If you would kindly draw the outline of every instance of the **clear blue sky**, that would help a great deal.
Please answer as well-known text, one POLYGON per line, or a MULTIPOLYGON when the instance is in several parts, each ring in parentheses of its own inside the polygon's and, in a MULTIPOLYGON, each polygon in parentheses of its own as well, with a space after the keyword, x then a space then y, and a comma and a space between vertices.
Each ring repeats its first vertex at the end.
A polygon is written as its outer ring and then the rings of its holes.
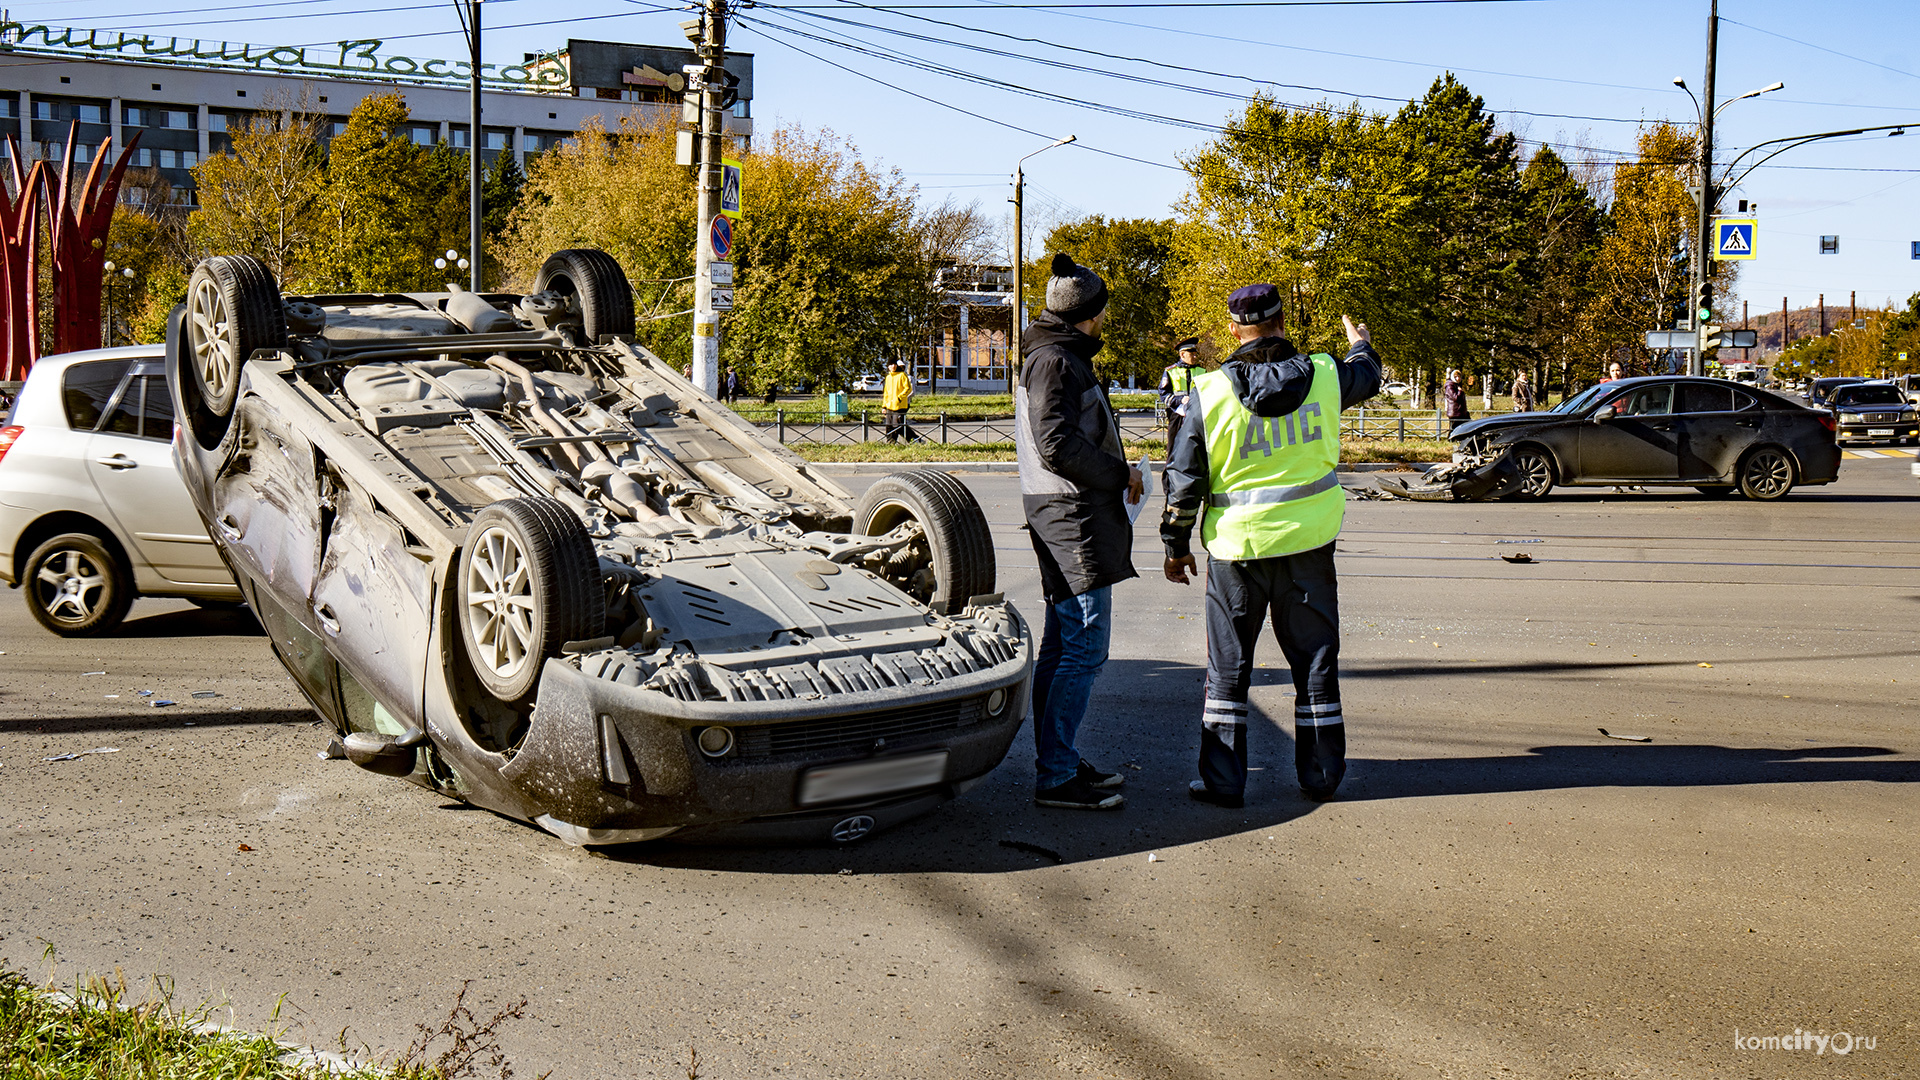
MULTIPOLYGON (((1208 138, 1205 131, 1048 100, 894 63, 876 52, 958 69, 991 82, 1174 119, 1216 125, 1236 109, 1234 97, 1268 84, 1286 102, 1351 101, 1390 111, 1451 69, 1524 138, 1562 144, 1564 157, 1598 159, 1631 147, 1639 120, 1693 120, 1694 105, 1670 80, 1680 74, 1698 92, 1703 80, 1706 4, 1626 0, 1521 0, 1517 2, 1245 8, 1036 10, 956 0, 957 9, 884 12, 842 0, 776 0, 745 10, 730 47, 756 54, 756 124, 762 132, 784 122, 834 130, 871 160, 902 171, 933 201, 950 195, 1002 215, 1013 160, 1048 141, 992 122, 1081 140, 1028 162, 1029 209, 1043 215, 1165 216, 1184 190, 1185 176, 1167 165, 1208 138), (792 34, 862 41, 863 54, 792 34), (1074 53, 1065 45, 1169 66, 1074 53), (1047 66, 1022 57, 1081 65, 1094 71, 1047 66), (1008 57, 956 46, 955 41, 1017 55, 1008 57), (806 3, 822 11, 780 11, 806 3)), ((1863 305, 1900 301, 1920 289, 1920 264, 1909 252, 1920 234, 1920 128, 1907 135, 1833 140, 1790 152, 1752 174, 1737 195, 1759 203, 1758 260, 1746 264, 1739 292, 1758 311, 1813 304, 1818 293, 1841 305, 1855 289, 1863 305), (1838 255, 1817 254, 1821 234, 1840 236, 1838 255)), ((1720 115, 1721 160, 1758 141, 1805 133, 1920 120, 1920 4, 1899 0, 1811 5, 1780 0, 1724 0, 1718 85, 1721 99, 1783 80, 1787 89, 1733 104, 1720 115)), ((270 44, 384 37, 388 53, 451 57, 465 54, 453 5, 380 0, 301 0, 168 16, 175 9, 215 8, 221 0, 170 0, 142 6, 122 0, 32 0, 9 5, 14 18, 107 29, 137 29, 270 44)), ((678 45, 684 11, 661 12, 654 0, 487 0, 488 60, 512 64, 527 50, 560 48, 569 36, 678 45)))

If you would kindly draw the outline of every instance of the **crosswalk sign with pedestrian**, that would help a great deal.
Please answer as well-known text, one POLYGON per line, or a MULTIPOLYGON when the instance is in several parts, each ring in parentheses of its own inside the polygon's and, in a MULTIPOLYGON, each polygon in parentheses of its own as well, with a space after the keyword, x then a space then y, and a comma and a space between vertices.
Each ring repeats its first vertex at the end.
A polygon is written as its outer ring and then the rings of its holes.
POLYGON ((722 158, 722 184, 720 202, 720 212, 728 218, 737 219, 742 218, 741 207, 742 167, 740 162, 722 158))
POLYGON ((1725 261, 1754 259, 1754 234, 1757 221, 1752 219, 1717 219, 1715 223, 1717 239, 1714 258, 1725 261))

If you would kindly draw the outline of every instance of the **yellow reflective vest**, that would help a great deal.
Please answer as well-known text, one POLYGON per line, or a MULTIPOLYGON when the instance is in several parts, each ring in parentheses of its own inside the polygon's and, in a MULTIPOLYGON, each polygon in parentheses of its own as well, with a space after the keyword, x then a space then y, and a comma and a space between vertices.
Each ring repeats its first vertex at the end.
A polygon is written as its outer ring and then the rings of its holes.
POLYGON ((1220 370, 1196 375, 1193 383, 1203 419, 1210 476, 1210 491, 1201 533, 1211 558, 1242 561, 1294 554, 1323 546, 1337 537, 1343 518, 1345 495, 1338 482, 1340 396, 1338 370, 1331 355, 1313 354, 1314 378, 1305 400, 1293 413, 1275 417, 1258 416, 1241 403, 1228 376, 1220 370))

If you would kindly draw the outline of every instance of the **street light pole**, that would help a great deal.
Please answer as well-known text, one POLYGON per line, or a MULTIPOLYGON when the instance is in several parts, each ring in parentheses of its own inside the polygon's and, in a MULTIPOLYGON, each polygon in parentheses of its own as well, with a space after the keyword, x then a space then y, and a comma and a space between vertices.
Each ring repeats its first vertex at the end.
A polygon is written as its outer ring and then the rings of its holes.
POLYGON ((727 83, 725 68, 726 8, 724 0, 704 0, 700 41, 695 46, 701 62, 700 117, 697 193, 694 318, 692 345, 692 377, 696 387, 711 396, 719 396, 719 315, 713 304, 712 264, 716 261, 712 245, 714 219, 719 216, 723 181, 721 104, 727 83))
POLYGON ((482 100, 481 93, 482 55, 481 0, 469 0, 470 41, 469 214, 470 238, 468 248, 471 256, 469 289, 476 293, 482 291, 483 247, 482 238, 482 174, 481 153, 484 140, 482 133, 482 100))
POLYGON ((1696 220, 1694 287, 1688 306, 1698 305, 1699 310, 1693 311, 1696 341, 1688 366, 1690 376, 1705 375, 1705 353, 1708 343, 1707 327, 1711 312, 1710 287, 1713 265, 1710 243, 1711 217, 1716 202, 1713 173, 1713 143, 1718 25, 1717 0, 1710 0, 1700 138, 1699 187, 1696 220))
POLYGON ((1013 175, 1013 265, 1012 269, 1014 306, 1012 311, 1009 354, 1006 362, 1008 394, 1013 394, 1015 385, 1015 366, 1021 355, 1022 333, 1025 312, 1023 293, 1023 167, 1025 160, 1056 147, 1077 141, 1077 135, 1068 135, 1018 159, 1013 175))

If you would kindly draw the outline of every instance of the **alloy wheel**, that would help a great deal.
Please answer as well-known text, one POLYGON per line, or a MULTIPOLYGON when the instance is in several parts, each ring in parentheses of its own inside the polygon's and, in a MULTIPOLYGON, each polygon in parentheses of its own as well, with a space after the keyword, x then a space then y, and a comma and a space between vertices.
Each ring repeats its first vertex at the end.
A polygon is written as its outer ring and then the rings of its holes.
POLYGON ((51 618, 63 622, 83 622, 92 617, 103 599, 108 582, 105 572, 84 553, 76 550, 64 550, 44 562, 37 576, 36 592, 44 609, 51 618))
POLYGON ((528 655, 537 648, 535 619, 536 603, 528 561, 517 539, 506 528, 492 527, 481 534, 468 568, 466 617, 473 641, 477 643, 482 654, 474 658, 502 677, 512 677, 527 661, 528 655))
POLYGON ((1754 453, 1748 460, 1742 474, 1741 488, 1749 497, 1757 499, 1771 499, 1780 497, 1792 488, 1793 470, 1791 463, 1783 452, 1773 449, 1763 449, 1754 453))
POLYGON ((238 377, 238 362, 231 339, 231 314, 218 282, 210 275, 197 278, 188 301, 188 340, 193 353, 195 369, 209 398, 223 399, 238 377))

